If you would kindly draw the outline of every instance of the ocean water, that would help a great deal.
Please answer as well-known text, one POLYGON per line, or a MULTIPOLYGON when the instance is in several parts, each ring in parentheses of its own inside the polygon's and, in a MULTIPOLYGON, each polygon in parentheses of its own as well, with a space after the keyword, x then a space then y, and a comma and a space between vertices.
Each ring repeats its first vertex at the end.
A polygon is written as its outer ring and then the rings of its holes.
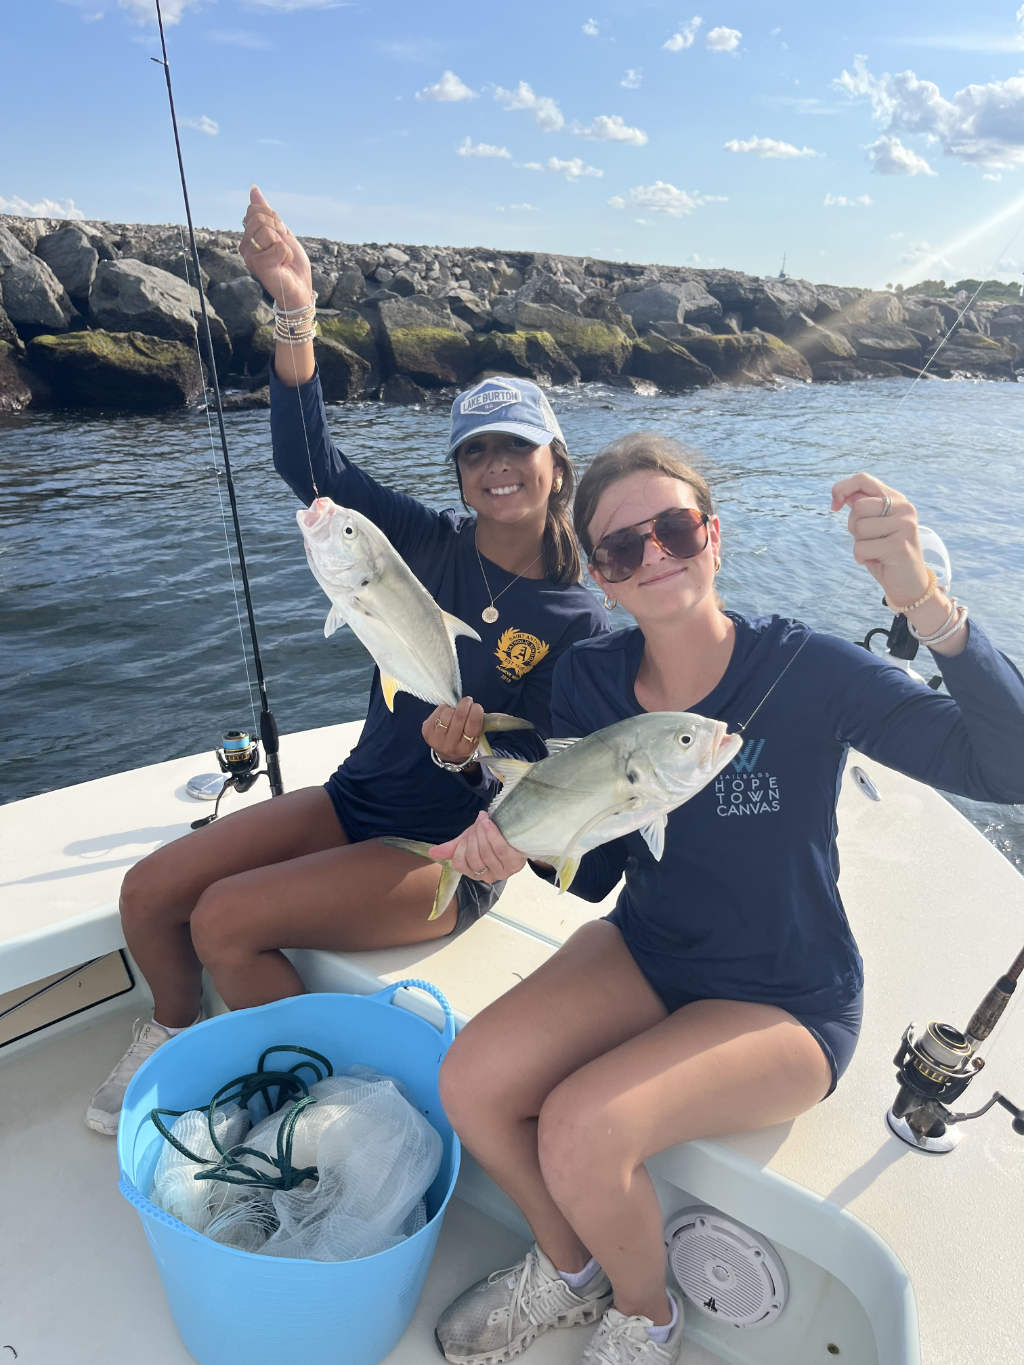
MULTIPOLYGON (((7 801, 175 756, 214 750, 225 728, 254 725, 258 711, 226 516, 227 501, 219 449, 205 413, 169 416, 38 414, 0 419, 0 799, 7 801)), ((596 385, 555 390, 552 395, 573 455, 582 465, 607 442, 632 429, 655 429, 687 441, 711 484, 723 528, 722 593, 728 606, 744 612, 778 611, 855 640, 890 621, 877 585, 852 559, 844 517, 829 513, 831 484, 863 468, 906 494, 947 545, 953 562, 953 590, 1018 666, 1024 666, 1024 384, 893 380, 858 384, 708 390, 676 397, 644 397, 596 385)), ((229 413, 225 420, 270 701, 282 733, 358 718, 363 712, 373 665, 349 631, 323 638, 327 602, 308 570, 294 517, 295 499, 273 471, 267 412, 229 413)), ((334 437, 373 476, 440 508, 458 502, 452 469, 442 458, 448 417, 444 406, 408 409, 367 402, 330 408, 334 437)), ((1022 871, 1024 867, 1024 809, 955 802, 1022 871)), ((920 668, 930 673, 931 657, 922 650, 920 668)), ((325 776, 335 756, 324 753, 325 776)))

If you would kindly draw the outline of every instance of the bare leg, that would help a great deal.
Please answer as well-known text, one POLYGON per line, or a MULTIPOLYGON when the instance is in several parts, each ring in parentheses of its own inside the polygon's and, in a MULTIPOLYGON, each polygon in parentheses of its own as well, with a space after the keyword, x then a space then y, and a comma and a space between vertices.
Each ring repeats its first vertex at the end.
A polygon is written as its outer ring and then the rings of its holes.
POLYGON ((190 918, 194 948, 229 1008, 244 1008, 299 993, 304 989, 296 971, 280 948, 363 950, 433 940, 449 934, 456 925, 457 911, 454 902, 433 922, 428 918, 441 873, 441 867, 401 850, 371 840, 329 849, 221 879, 203 893, 190 918))
POLYGON ((596 1057, 666 1018, 664 1008, 636 967, 617 930, 602 920, 584 924, 550 960, 468 1023, 456 1037, 441 1071, 441 1095, 447 1114, 466 1146, 523 1211, 541 1247, 559 1269, 578 1272, 589 1260, 589 1250, 551 1197, 541 1172, 538 1150, 538 1117, 546 1098, 562 1080, 596 1057))
POLYGON ((228 815, 155 851, 130 869, 122 884, 120 906, 126 942, 154 994, 154 1017, 169 1027, 185 1026, 195 1019, 200 1003, 201 967, 193 946, 188 923, 201 894, 219 878, 268 863, 289 860, 314 851, 344 845, 347 840, 324 789, 307 787, 228 815))
POLYGON ((442 1097, 450 1117, 469 1149, 522 1209, 542 1248, 561 1270, 579 1270, 592 1252, 610 1275, 620 1311, 667 1321, 660 1211, 642 1161, 658 1150, 695 1137, 756 1127, 793 1117, 822 1098, 832 1078, 819 1045, 791 1016, 773 1007, 722 1001, 698 1002, 668 1017, 612 925, 597 922, 583 926, 547 964, 472 1021, 456 1039, 442 1071, 442 1097))
POLYGON ((539 1124, 540 1168, 549 1193, 582 1242, 592 1250, 613 1283, 616 1305, 624 1314, 644 1314, 656 1322, 668 1322, 664 1281, 664 1254, 661 1211, 644 1160, 667 1147, 697 1138, 744 1131, 788 1120, 814 1106, 828 1090, 832 1078, 826 1058, 813 1036, 789 1014, 777 1007, 716 999, 688 1004, 658 1024, 578 1070, 553 1090, 542 1107, 539 1124))

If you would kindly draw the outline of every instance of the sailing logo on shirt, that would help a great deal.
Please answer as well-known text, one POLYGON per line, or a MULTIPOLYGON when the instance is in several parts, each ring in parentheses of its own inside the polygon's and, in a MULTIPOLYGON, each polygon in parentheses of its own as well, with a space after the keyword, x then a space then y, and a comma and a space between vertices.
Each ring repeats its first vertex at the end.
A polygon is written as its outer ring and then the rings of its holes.
POLYGON ((500 636, 495 651, 498 662, 498 672, 507 684, 519 681, 549 653, 549 645, 530 633, 511 626, 500 636))
POLYGON ((763 738, 756 741, 748 742, 728 767, 719 774, 714 783, 717 815, 724 818, 767 814, 780 811, 781 793, 777 777, 758 766, 766 743, 763 738))

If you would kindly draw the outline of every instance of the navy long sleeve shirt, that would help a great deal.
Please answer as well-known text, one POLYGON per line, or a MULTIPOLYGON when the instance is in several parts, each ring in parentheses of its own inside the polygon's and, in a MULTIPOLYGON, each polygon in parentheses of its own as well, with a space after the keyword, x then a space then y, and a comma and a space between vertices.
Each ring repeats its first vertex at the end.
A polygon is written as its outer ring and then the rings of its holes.
MULTIPOLYGON (((555 662, 571 644, 608 629, 595 596, 580 584, 564 585, 514 576, 485 557, 483 561, 490 592, 499 597, 500 620, 488 625, 480 617, 490 600, 475 550, 475 519, 454 509, 435 512, 410 495, 385 488, 347 459, 331 439, 318 377, 295 389, 284 385, 271 373, 271 422, 275 467, 305 505, 314 499, 310 465, 320 493, 369 517, 382 531, 441 607, 478 631, 481 643, 460 636, 457 643, 463 691, 489 711, 505 712, 531 721, 536 730, 495 734, 489 739, 495 752, 533 760, 545 755, 543 740, 551 734, 550 693, 555 662)), ((375 669, 365 723, 356 746, 326 786, 350 838, 392 834, 437 842, 453 837, 471 823, 493 793, 493 783, 473 784, 432 764, 420 728, 434 707, 402 691, 395 696, 393 714, 387 709, 375 669)))
MULTIPOLYGON (((651 982, 670 980, 696 997, 771 1000, 786 1008, 817 1011, 843 1007, 862 986, 862 962, 839 895, 836 804, 848 747, 944 791, 1002 803, 1024 801, 1024 679, 972 620, 966 649, 956 657, 935 656, 950 695, 940 695, 892 664, 858 646, 777 617, 749 620, 729 612, 737 630, 734 651, 721 681, 692 711, 727 722, 731 731, 747 721, 802 642, 807 642, 750 723, 740 754, 711 784, 669 816, 663 858, 656 862, 638 832, 586 854, 571 891, 593 901, 603 899, 625 872, 625 883, 611 917, 651 982)), ((553 684, 552 707, 556 736, 581 735, 641 712, 633 688, 645 641, 635 627, 577 645, 558 663, 553 684)))

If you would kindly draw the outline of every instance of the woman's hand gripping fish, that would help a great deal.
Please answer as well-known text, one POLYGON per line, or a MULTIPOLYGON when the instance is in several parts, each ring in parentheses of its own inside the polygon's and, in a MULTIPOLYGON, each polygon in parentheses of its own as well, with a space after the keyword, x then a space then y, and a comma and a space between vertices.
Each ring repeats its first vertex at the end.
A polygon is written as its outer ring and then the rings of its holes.
MULTIPOLYGON (((700 791, 735 757, 744 742, 739 734, 728 733, 723 722, 684 712, 653 712, 631 717, 579 739, 548 741, 550 756, 536 763, 496 757, 480 759, 483 765, 502 779, 503 785, 488 811, 506 841, 525 856, 555 865, 561 892, 569 890, 583 854, 599 845, 638 829, 655 859, 661 859, 668 814, 700 791)), ((442 913, 457 888, 461 875, 445 860, 430 919, 442 913)), ((383 841, 427 857, 428 844, 389 838, 383 841)))
MULTIPOLYGON (((440 608, 376 524, 355 510, 340 506, 322 496, 296 514, 311 571, 332 603, 323 632, 328 637, 347 623, 373 657, 379 669, 384 700, 391 711, 396 691, 404 691, 428 703, 456 706, 461 697, 461 679, 455 641, 460 634, 479 641, 478 632, 440 608)), ((530 722, 500 714, 484 714, 483 731, 531 729, 530 722)), ((481 737, 481 752, 491 752, 481 737)))

